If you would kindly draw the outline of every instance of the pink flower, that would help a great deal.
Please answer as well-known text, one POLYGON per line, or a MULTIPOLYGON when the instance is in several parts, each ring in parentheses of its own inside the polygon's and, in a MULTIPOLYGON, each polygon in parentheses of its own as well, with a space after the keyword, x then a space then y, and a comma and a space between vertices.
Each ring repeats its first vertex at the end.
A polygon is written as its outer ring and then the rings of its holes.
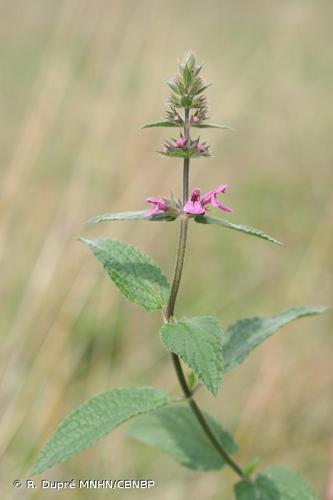
POLYGON ((186 142, 187 142, 185 138, 182 136, 177 139, 176 144, 178 148, 184 148, 186 146, 186 142))
POLYGON ((192 118, 192 123, 196 124, 200 123, 200 120, 198 116, 197 115, 193 115, 192 118))
POLYGON ((185 205, 184 204, 183 210, 186 214, 187 213, 195 215, 200 215, 205 213, 205 208, 204 208, 200 199, 200 193, 201 193, 200 189, 196 188, 191 191, 192 192, 191 196, 185 205))
POLYGON ((158 213, 159 212, 165 212, 169 209, 167 205, 163 199, 158 199, 154 197, 148 197, 145 201, 155 206, 150 210, 149 210, 145 216, 146 217, 150 217, 158 213))
POLYGON ((205 207, 210 203, 214 206, 226 212, 232 212, 232 209, 224 205, 217 199, 217 195, 226 191, 229 186, 225 184, 221 184, 211 191, 207 193, 201 198, 200 195, 200 189, 196 188, 192 190, 191 196, 183 208, 183 212, 194 215, 203 215, 207 209, 205 207))
POLYGON ((203 153, 205 150, 205 146, 203 144, 199 143, 198 143, 196 147, 198 153, 203 153))

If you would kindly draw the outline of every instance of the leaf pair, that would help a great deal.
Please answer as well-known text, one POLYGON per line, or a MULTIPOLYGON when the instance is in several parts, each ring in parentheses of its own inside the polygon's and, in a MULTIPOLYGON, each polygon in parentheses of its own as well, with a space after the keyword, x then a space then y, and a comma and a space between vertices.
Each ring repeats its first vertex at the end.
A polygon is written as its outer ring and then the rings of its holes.
MULTIPOLYGON (((220 218, 212 216, 201 215, 194 217, 195 222, 202 224, 212 224, 231 229, 250 235, 264 239, 279 245, 283 245, 284 244, 266 234, 262 231, 247 225, 236 224, 220 218)), ((148 210, 144 211, 123 212, 117 213, 109 213, 95 216, 87 221, 89 222, 87 223, 94 224, 107 221, 124 220, 137 220, 160 221, 167 221, 174 220, 174 217, 170 218, 169 214, 163 213, 157 214, 152 217, 147 217, 148 210)), ((183 154, 181 150, 179 154, 183 154)))
MULTIPOLYGON (((109 390, 92 398, 80 406, 65 418, 43 448, 32 471, 32 475, 36 475, 53 466, 66 460, 85 449, 103 436, 131 418, 140 415, 145 418, 138 418, 127 431, 128 435, 157 448, 169 454, 179 463, 192 469, 205 470, 214 470, 222 468, 225 464, 202 430, 191 411, 186 405, 177 403, 177 399, 162 390, 145 387, 131 387, 133 388, 115 389, 109 390)), ((205 413, 206 418, 220 443, 230 453, 236 452, 236 446, 230 435, 222 429, 218 423, 209 415, 205 413)))
MULTIPOLYGON (((222 327, 217 319, 210 316, 205 316, 175 320, 161 327, 161 341, 169 351, 177 354, 190 368, 211 393, 216 397, 222 378, 223 374, 242 362, 253 349, 283 326, 296 319, 306 316, 323 313, 329 309, 322 307, 308 307, 304 306, 286 310, 275 316, 267 318, 249 318, 239 321, 228 327, 224 334, 222 327)), ((152 260, 135 247, 116 240, 82 240, 91 250, 104 267, 110 277, 125 297, 149 311, 161 309, 166 303, 170 287, 166 278, 152 260)))
POLYGON ((324 313, 330 309, 319 306, 301 306, 284 311, 277 315, 265 318, 258 317, 243 319, 231 325, 224 331, 216 318, 209 316, 196 317, 189 319, 185 318, 165 325, 161 328, 161 338, 162 342, 168 350, 178 355, 190 368, 198 378, 214 396, 216 396, 224 373, 228 372, 241 363, 261 343, 291 321, 304 317, 324 313))
MULTIPOLYGON (((162 121, 153 122, 145 125, 141 128, 146 128, 165 127, 180 127, 184 126, 180 123, 180 124, 166 120, 162 120, 162 121)), ((191 127, 200 128, 210 128, 227 129, 232 130, 232 127, 224 125, 214 124, 203 123, 195 124, 191 123, 191 127)))

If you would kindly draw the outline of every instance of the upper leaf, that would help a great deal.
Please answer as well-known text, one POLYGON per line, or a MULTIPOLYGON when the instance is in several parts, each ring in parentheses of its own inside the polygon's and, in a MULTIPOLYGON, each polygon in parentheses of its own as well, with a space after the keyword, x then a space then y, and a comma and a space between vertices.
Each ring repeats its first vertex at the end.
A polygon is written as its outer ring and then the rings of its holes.
POLYGON ((67 459, 80 452, 122 423, 131 417, 148 412, 168 404, 174 399, 164 391, 146 387, 130 388, 109 390, 94 397, 77 408, 65 418, 43 448, 32 470, 32 475, 40 473, 50 467, 67 459))
POLYGON ((238 482, 235 487, 236 500, 316 500, 316 497, 304 480, 299 474, 289 469, 282 467, 271 467, 258 474, 254 484, 244 480, 238 482))
POLYGON ((166 304, 169 288, 168 281, 159 268, 153 262, 150 258, 137 248, 121 241, 109 239, 89 240, 81 238, 81 241, 87 245, 102 264, 110 277, 126 298, 148 310, 153 310, 160 309, 166 304))
MULTIPOLYGON (((166 127, 168 128, 183 127, 183 123, 181 121, 180 123, 172 122, 168 120, 163 120, 159 121, 146 124, 142 127, 143 129, 147 128, 166 127)), ((202 123, 194 124, 196 123, 190 123, 191 127, 198 128, 211 128, 224 129, 233 130, 233 128, 229 126, 216 124, 202 123)))
POLYGON ((223 365, 222 342, 223 331, 217 319, 209 316, 202 316, 189 319, 185 318, 173 323, 168 323, 162 326, 160 333, 162 342, 168 350, 178 355, 193 370, 196 375, 213 395, 217 395, 223 372, 223 365))
POLYGON ((224 129, 233 130, 233 128, 229 126, 216 124, 203 123, 195 124, 192 123, 191 126, 198 128, 213 128, 224 129))
POLYGON ((163 121, 159 121, 146 124, 141 128, 145 129, 144 128, 165 127, 179 127, 183 125, 181 124, 177 124, 177 123, 166 120, 161 120, 163 121))
POLYGON ((216 217, 200 215, 195 217, 194 220, 199 223, 206 224, 215 224, 219 225, 255 236, 272 242, 280 245, 284 245, 284 244, 264 233, 260 230, 251 227, 246 225, 235 224, 225 220, 216 217))
MULTIPOLYGON (((142 416, 135 420, 126 431, 128 435, 135 438, 144 443, 157 448, 170 455, 180 464, 191 469, 202 470, 217 470, 222 468, 226 464, 220 456, 207 438, 192 412, 188 406, 178 404, 169 406, 142 416)), ((217 439, 230 455, 238 449, 237 448, 231 436, 225 431, 221 427, 208 413, 204 412, 205 418, 217 439)))
POLYGON ((262 318, 258 317, 249 318, 238 321, 228 327, 223 338, 224 368, 225 372, 229 371, 235 366, 241 363, 251 351, 267 338, 284 326, 290 322, 299 318, 323 313, 329 310, 329 308, 318 306, 300 306, 302 307, 291 308, 271 317, 262 318))
POLYGON ((175 219, 169 215, 165 213, 160 213, 150 217, 147 217, 148 210, 141 210, 143 211, 124 212, 114 213, 110 213, 99 215, 93 217, 86 222, 89 224, 95 224, 106 221, 123 220, 136 220, 159 221, 170 221, 175 219))

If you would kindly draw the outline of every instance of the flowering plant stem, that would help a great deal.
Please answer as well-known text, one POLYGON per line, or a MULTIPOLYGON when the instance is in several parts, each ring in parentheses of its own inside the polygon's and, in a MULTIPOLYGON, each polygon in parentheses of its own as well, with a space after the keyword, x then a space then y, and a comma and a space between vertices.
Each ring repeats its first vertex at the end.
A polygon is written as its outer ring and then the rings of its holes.
POLYGON ((229 213, 234 211, 219 200, 229 186, 223 183, 203 194, 200 188, 193 188, 189 196, 190 158, 210 158, 210 146, 199 137, 191 136, 190 132, 203 128, 229 128, 222 125, 207 123, 207 100, 204 92, 208 86, 199 74, 203 65, 197 65, 194 54, 188 53, 179 67, 177 75, 168 84, 171 90, 168 100, 167 119, 147 124, 144 128, 159 127, 182 128, 180 135, 165 141, 161 154, 170 158, 183 159, 182 199, 151 196, 145 199, 151 206, 149 210, 144 210, 104 214, 93 217, 89 222, 95 224, 104 221, 128 220, 167 221, 171 222, 180 219, 179 238, 174 274, 171 285, 159 267, 137 247, 115 239, 80 239, 93 253, 116 286, 127 299, 148 311, 161 311, 164 323, 160 330, 160 338, 163 345, 171 354, 178 380, 185 398, 172 395, 163 390, 150 387, 135 387, 110 389, 88 400, 66 417, 41 451, 31 474, 37 474, 85 449, 103 436, 131 418, 139 418, 126 430, 129 435, 166 452, 182 465, 194 470, 207 471, 221 469, 226 463, 240 479, 234 486, 236 500, 253 500, 266 499, 283 500, 291 497, 304 500, 316 500, 310 488, 298 474, 286 468, 277 466, 266 468, 250 479, 258 463, 258 459, 253 460, 243 467, 237 464, 230 455, 238 449, 231 435, 205 411, 201 410, 194 397, 197 388, 203 385, 215 397, 218 393, 223 375, 244 361, 251 351, 283 326, 296 319, 326 312, 328 308, 320 306, 303 306, 291 308, 270 317, 245 318, 223 329, 218 319, 209 315, 176 319, 175 310, 184 264, 190 222, 227 228, 280 245, 279 241, 258 229, 209 215, 211 208, 229 213), (189 377, 184 375, 183 362, 191 371, 189 377))
MULTIPOLYGON (((234 472, 242 478, 251 481, 242 469, 231 457, 228 453, 218 441, 215 436, 198 405, 193 397, 193 393, 187 383, 178 354, 171 353, 173 363, 179 383, 191 409, 205 434, 223 460, 232 468, 234 472)), ((180 218, 180 228, 178 245, 175 268, 169 297, 167 305, 165 319, 167 323, 173 320, 177 297, 183 270, 187 243, 188 227, 189 220, 188 215, 184 213, 180 218)), ((187 202, 189 189, 189 170, 190 158, 184 158, 183 173, 183 203, 187 202)), ((189 136, 189 109, 185 109, 184 134, 185 139, 188 140, 189 136)))

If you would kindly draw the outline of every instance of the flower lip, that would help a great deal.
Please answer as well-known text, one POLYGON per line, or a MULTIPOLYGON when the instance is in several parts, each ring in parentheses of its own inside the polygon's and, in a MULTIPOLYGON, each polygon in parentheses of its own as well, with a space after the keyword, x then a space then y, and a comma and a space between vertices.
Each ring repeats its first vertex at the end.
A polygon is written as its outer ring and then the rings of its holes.
POLYGON ((194 215, 201 215, 205 213, 205 209, 202 204, 201 201, 200 196, 201 192, 199 188, 194 188, 196 189, 193 189, 190 197, 186 204, 185 204, 183 208, 183 212, 194 215))

